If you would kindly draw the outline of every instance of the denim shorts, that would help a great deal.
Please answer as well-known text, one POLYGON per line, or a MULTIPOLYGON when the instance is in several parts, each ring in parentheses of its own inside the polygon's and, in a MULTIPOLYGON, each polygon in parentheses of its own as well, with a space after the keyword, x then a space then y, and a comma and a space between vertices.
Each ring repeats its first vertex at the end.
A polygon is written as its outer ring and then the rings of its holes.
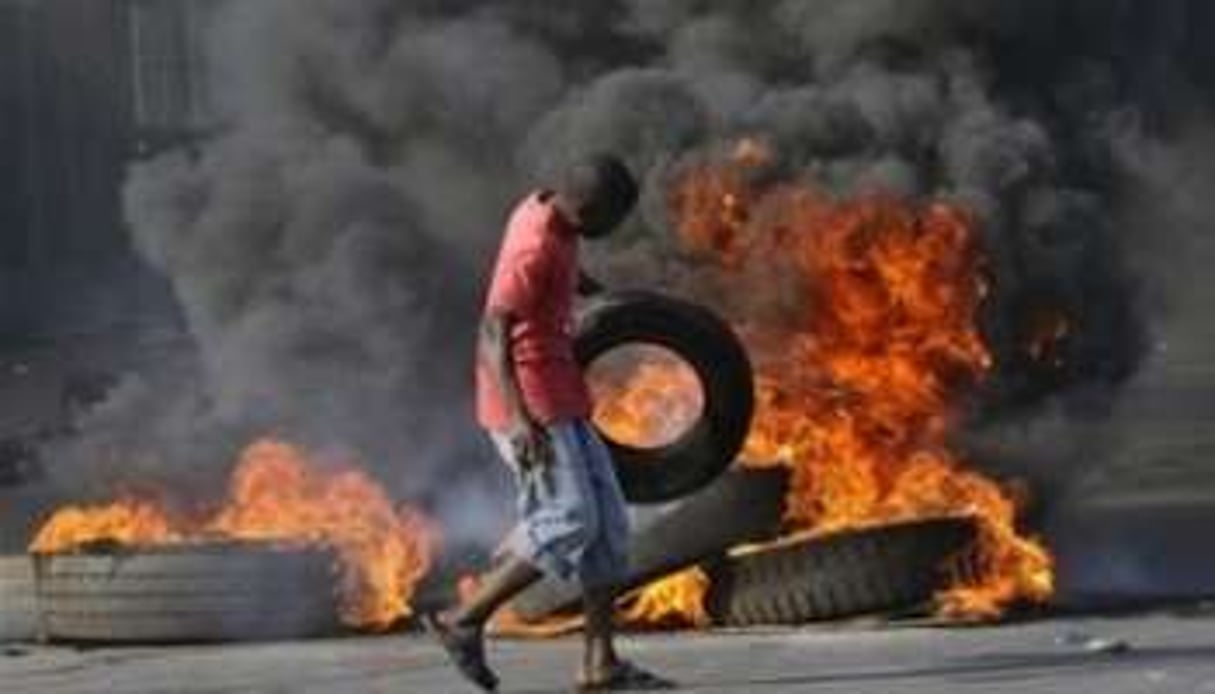
POLYGON ((529 561, 547 573, 563 579, 578 579, 585 588, 606 587, 621 580, 627 570, 629 527, 626 504, 615 474, 609 450, 586 420, 569 420, 546 425, 555 457, 550 465, 524 469, 515 459, 508 439, 500 433, 490 432, 499 453, 513 470, 517 487, 517 505, 520 521, 504 543, 502 550, 529 561))

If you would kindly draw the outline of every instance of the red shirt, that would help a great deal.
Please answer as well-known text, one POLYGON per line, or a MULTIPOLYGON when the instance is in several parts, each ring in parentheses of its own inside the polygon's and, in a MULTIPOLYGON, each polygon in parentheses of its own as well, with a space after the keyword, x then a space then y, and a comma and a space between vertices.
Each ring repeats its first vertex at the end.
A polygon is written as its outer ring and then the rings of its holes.
MULTIPOLYGON (((588 418, 591 412, 591 399, 582 371, 575 359, 571 334, 573 301, 579 276, 577 260, 578 235, 553 205, 551 193, 541 192, 530 195, 516 207, 508 223, 493 273, 485 305, 485 312, 497 311, 510 313, 515 319, 511 337, 511 356, 525 407, 534 419, 545 424, 561 420, 588 418)), ((487 429, 502 430, 510 424, 508 410, 493 374, 478 353, 477 366, 477 413, 480 424, 487 429)))

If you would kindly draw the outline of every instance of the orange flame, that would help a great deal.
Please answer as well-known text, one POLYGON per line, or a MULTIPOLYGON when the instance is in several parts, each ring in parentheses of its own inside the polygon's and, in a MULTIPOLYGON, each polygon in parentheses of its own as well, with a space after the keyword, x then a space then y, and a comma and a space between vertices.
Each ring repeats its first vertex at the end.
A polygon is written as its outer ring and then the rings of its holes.
POLYGON ((655 581, 632 596, 625 599, 620 610, 620 619, 624 624, 640 627, 703 628, 709 626, 711 621, 704 601, 711 583, 708 575, 697 566, 655 581))
POLYGON ((630 349, 628 354, 614 363, 601 366, 601 362, 626 349, 622 348, 608 353, 603 359, 592 364, 588 372, 588 380, 594 396, 595 408, 593 419, 599 430, 616 442, 639 447, 659 446, 670 443, 696 421, 703 409, 703 393, 696 373, 672 353, 662 348, 644 346, 630 349))
MULTIPOLYGON (((1053 593, 1053 562, 1047 549, 1017 530, 1017 494, 967 467, 949 443, 969 388, 983 379, 993 363, 975 322, 986 291, 974 219, 962 209, 944 202, 920 206, 877 195, 839 201, 807 185, 753 186, 750 171, 763 160, 735 155, 729 162, 691 169, 674 187, 671 202, 678 230, 688 250, 714 261, 739 284, 751 303, 777 273, 801 287, 801 311, 774 317, 748 310, 734 321, 757 362, 757 415, 742 458, 750 464, 786 464, 793 473, 785 514, 792 533, 815 533, 909 519, 949 515, 973 515, 981 521, 977 565, 939 598, 943 612, 952 616, 995 617, 1012 601, 1043 601, 1053 593)), ((627 385, 603 394, 596 413, 603 426, 645 431, 645 400, 660 392, 663 411, 692 407, 686 382, 658 368, 637 368, 627 385)), ((666 586, 654 586, 643 600, 651 620, 679 609, 666 586)), ((677 592, 681 604, 700 604, 707 583, 699 586, 700 599, 685 599, 698 588, 677 592)), ((685 613, 690 624, 698 620, 694 610, 685 613)))
MULTIPOLYGON (((701 628, 709 626, 711 622, 704 600, 710 585, 710 579, 700 568, 694 567, 656 581, 619 599, 616 607, 618 624, 629 627, 650 629, 665 628, 701 628)), ((551 615, 541 620, 528 620, 520 615, 508 605, 493 615, 488 630, 494 635, 521 638, 550 638, 569 634, 583 627, 585 619, 581 613, 551 615)), ((474 596, 480 584, 480 578, 474 575, 465 575, 459 579, 457 587, 461 602, 467 602, 474 596)))
POLYGON ((52 553, 68 548, 102 542, 110 542, 125 546, 176 543, 184 541, 162 506, 155 502, 127 497, 112 504, 89 506, 71 506, 60 509, 40 529, 30 547, 32 553, 52 553))
POLYGON ((379 630, 410 614, 409 601, 417 584, 429 569, 437 537, 434 527, 419 513, 408 508, 396 509, 385 491, 364 472, 353 465, 315 459, 293 445, 273 440, 260 440, 245 449, 231 477, 227 497, 219 507, 201 518, 189 519, 173 514, 160 502, 137 498, 121 499, 111 504, 62 508, 40 528, 29 549, 36 553, 62 552, 100 541, 122 545, 143 546, 207 542, 219 539, 267 541, 333 547, 340 561, 342 618, 349 624, 379 630))

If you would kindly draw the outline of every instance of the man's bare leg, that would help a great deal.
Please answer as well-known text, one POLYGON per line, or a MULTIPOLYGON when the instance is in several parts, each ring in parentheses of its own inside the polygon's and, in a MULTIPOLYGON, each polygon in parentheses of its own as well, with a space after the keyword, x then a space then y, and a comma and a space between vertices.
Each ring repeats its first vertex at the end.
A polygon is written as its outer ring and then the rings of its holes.
POLYGON ((436 635, 456 667, 464 676, 485 690, 495 692, 499 678, 486 664, 484 645, 484 631, 486 623, 499 608, 520 592, 536 582, 542 575, 541 571, 523 559, 508 556, 501 564, 484 577, 477 591, 468 601, 449 614, 427 616, 427 625, 436 635))
POLYGON ((446 617, 449 624, 462 627, 483 627, 497 610, 514 597, 540 579, 543 575, 539 569, 525 560, 510 555, 488 574, 483 576, 476 592, 462 605, 446 617))
POLYGON ((584 597, 584 612, 586 620, 584 632, 584 653, 582 681, 599 681, 616 666, 619 660, 614 647, 614 616, 615 590, 599 588, 586 590, 584 597))
POLYGON ((578 690, 584 692, 660 690, 668 690, 676 688, 674 683, 619 658, 614 645, 614 606, 617 593, 612 589, 588 589, 584 596, 584 611, 586 622, 584 634, 585 648, 582 671, 578 679, 578 690))

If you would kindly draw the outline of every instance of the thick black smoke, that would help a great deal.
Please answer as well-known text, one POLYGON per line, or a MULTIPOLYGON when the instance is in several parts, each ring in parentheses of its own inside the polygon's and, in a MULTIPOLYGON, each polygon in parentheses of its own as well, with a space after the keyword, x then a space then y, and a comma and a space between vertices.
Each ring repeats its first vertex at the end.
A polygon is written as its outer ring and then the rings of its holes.
MULTIPOLYGON (((259 429, 357 448, 396 492, 409 497, 451 488, 452 475, 484 469, 469 419, 469 364, 480 282, 513 197, 580 152, 606 148, 622 154, 645 182, 643 210, 612 245, 592 251, 591 264, 611 282, 644 282, 695 295, 705 271, 681 255, 668 232, 666 198, 672 175, 744 135, 762 135, 777 153, 780 176, 813 182, 843 196, 876 189, 914 199, 959 200, 979 213, 994 289, 983 321, 1002 365, 992 386, 992 411, 1008 413, 1052 397, 1065 410, 1103 402, 1137 369, 1154 337, 1150 316, 1180 293, 1165 278, 1176 242, 1211 226, 1194 148, 1212 143, 1207 116, 1213 84, 1200 68, 1212 56, 1203 35, 1215 26, 1215 13, 1202 0, 788 0, 782 1, 648 0, 564 4, 547 1, 244 0, 224 5, 213 21, 209 77, 217 103, 218 135, 203 145, 133 166, 126 194, 127 217, 142 256, 170 279, 199 352, 201 373, 170 388, 128 385, 97 416, 82 445, 115 440, 148 453, 167 474, 223 474, 230 459, 197 442, 222 441, 227 447, 259 429), (1031 317, 1049 309, 1064 314, 1071 325, 1055 367, 1046 368, 1025 357, 1031 317)), ((95 466, 98 480, 124 478, 129 465, 95 466)))

